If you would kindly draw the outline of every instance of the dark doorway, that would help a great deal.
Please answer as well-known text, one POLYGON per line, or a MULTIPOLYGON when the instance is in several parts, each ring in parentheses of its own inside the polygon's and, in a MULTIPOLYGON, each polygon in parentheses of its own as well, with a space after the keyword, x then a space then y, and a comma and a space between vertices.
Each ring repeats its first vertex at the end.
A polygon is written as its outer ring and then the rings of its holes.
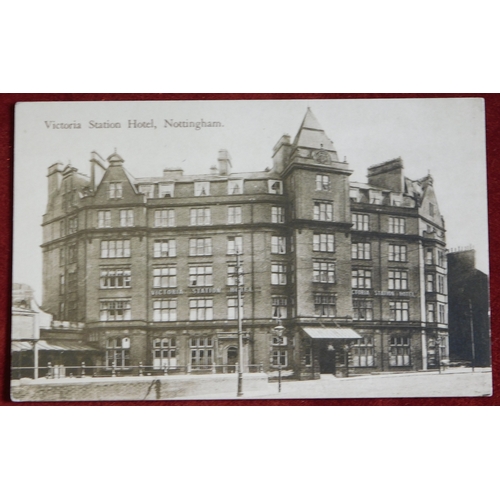
POLYGON ((327 374, 335 374, 335 370, 336 366, 335 361, 335 351, 331 345, 320 348, 319 364, 320 362, 320 373, 327 374))
POLYGON ((227 364, 230 365, 234 365, 237 363, 238 359, 238 349, 235 347, 229 347, 227 351, 227 364))

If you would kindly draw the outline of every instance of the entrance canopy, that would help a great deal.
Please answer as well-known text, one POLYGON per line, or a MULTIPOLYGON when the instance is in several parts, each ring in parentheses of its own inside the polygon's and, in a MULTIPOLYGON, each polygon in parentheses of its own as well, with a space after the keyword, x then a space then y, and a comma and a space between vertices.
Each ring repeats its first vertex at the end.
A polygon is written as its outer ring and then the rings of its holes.
POLYGON ((351 329, 347 328, 337 328, 315 327, 302 327, 303 331, 310 337, 313 339, 342 340, 350 339, 353 340, 362 338, 358 333, 351 329))
MULTIPOLYGON (((51 351, 93 351, 97 350, 92 347, 86 345, 66 342, 50 343, 41 339, 40 341, 36 342, 37 350, 42 351, 42 350, 51 351)), ((13 341, 11 348, 13 352, 26 351, 33 351, 33 343, 24 341, 13 341)))

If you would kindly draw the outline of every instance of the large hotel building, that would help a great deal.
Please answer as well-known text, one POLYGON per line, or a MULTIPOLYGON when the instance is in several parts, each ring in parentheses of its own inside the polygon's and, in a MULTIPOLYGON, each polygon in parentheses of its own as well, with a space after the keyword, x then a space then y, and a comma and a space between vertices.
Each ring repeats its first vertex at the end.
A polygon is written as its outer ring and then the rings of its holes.
POLYGON ((186 372, 235 365, 239 358, 238 305, 240 301, 244 371, 257 366, 269 373, 280 367, 299 378, 314 378, 321 373, 348 374, 432 369, 448 357, 445 229, 429 175, 414 181, 405 177, 401 158, 370 167, 366 183, 351 182, 349 164, 339 160, 335 147, 309 109, 294 140, 285 134, 273 149, 273 168, 251 173, 233 172, 228 151, 219 151, 218 164, 205 173, 184 176, 182 169, 165 169, 161 177, 145 178, 133 177, 140 165, 124 166, 125 162, 116 151, 106 160, 92 152, 89 177, 72 167, 55 164, 48 169, 48 207, 43 219, 43 310, 53 315, 55 325, 79 325, 73 336, 95 350, 68 353, 75 364, 80 362, 123 370, 142 365, 151 371, 186 372))

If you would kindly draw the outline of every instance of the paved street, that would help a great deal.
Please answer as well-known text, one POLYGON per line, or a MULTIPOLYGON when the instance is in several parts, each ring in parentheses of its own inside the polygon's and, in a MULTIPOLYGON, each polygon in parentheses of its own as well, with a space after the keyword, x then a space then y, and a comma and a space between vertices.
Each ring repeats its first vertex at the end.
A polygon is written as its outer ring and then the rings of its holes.
MULTIPOLYGON (((491 395, 491 369, 478 369, 473 373, 468 369, 449 369, 443 373, 433 372, 425 372, 402 374, 387 374, 363 376, 344 378, 336 378, 330 375, 322 375, 321 380, 307 381, 283 381, 281 393, 278 393, 278 382, 271 382, 267 393, 245 393, 243 399, 303 399, 326 398, 377 398, 400 397, 475 397, 491 395)), ((206 399, 233 399, 235 394, 220 394, 206 399)))

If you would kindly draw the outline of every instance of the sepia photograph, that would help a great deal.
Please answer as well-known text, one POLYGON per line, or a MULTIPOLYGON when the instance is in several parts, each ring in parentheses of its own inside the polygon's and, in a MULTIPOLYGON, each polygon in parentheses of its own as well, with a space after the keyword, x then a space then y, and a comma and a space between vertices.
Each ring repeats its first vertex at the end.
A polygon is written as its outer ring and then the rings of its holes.
POLYGON ((15 402, 361 398, 486 397, 492 394, 485 124, 484 100, 477 98, 411 98, 403 99, 329 99, 78 102, 18 102, 15 109, 13 263, 11 357, 11 399, 15 402))

